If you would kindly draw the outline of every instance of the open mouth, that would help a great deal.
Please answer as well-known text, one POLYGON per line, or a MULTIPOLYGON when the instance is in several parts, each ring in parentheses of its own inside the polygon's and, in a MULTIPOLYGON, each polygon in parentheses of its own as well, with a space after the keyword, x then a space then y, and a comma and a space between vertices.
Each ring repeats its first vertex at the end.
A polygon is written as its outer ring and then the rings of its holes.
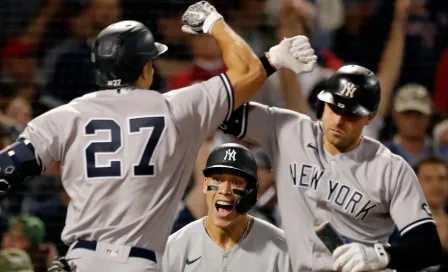
POLYGON ((215 204, 216 209, 219 215, 226 216, 230 214, 233 210, 233 204, 232 202, 222 201, 217 201, 215 204))

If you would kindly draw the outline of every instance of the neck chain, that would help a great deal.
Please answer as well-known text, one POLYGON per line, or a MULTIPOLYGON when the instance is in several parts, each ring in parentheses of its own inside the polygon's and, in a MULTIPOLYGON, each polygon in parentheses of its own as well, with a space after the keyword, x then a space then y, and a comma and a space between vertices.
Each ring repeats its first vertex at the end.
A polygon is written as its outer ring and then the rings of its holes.
MULTIPOLYGON (((248 220, 247 225, 243 234, 239 241, 236 244, 236 245, 240 243, 247 235, 250 228, 251 223, 252 219, 251 216, 248 216, 248 220)), ((210 235, 207 230, 207 224, 206 219, 207 221, 207 217, 206 215, 203 219, 203 225, 205 230, 209 236, 211 236, 210 235)))

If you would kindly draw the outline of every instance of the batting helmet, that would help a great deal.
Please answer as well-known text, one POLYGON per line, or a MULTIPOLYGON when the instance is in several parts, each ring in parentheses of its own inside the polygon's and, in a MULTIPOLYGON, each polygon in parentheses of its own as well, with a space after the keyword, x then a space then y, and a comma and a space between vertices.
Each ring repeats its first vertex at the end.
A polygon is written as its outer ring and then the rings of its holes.
POLYGON ((136 21, 122 21, 110 25, 100 32, 94 44, 92 52, 91 59, 97 69, 101 75, 101 85, 116 87, 133 84, 139 77, 145 64, 149 61, 168 50, 166 45, 155 42, 151 31, 141 23, 136 21))
MULTIPOLYGON (((242 196, 235 201, 234 206, 238 213, 244 214, 254 207, 257 201, 258 188, 257 167, 256 161, 249 149, 241 145, 233 143, 227 143, 229 144, 224 144, 214 149, 209 156, 206 163, 206 167, 203 171, 204 177, 210 177, 213 173, 217 173, 228 170, 232 170, 242 175, 248 182, 246 190, 242 195, 242 196)), ((233 193, 240 194, 233 189, 233 193)))
POLYGON ((352 114, 364 117, 376 112, 379 106, 381 89, 379 81, 375 74, 366 68, 356 65, 346 65, 337 70, 335 74, 326 81, 324 89, 317 96, 319 100, 337 106, 342 110, 352 114))

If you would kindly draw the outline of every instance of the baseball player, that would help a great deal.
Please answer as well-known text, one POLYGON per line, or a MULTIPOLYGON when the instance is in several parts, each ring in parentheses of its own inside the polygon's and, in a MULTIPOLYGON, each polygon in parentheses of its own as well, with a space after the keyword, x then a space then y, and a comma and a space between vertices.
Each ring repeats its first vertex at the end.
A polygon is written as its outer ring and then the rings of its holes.
POLYGON ((210 154, 203 172, 205 177, 203 188, 208 208, 208 215, 189 224, 170 236, 163 257, 163 271, 226 271, 259 271, 282 272, 292 271, 283 231, 269 223, 247 214, 256 204, 258 191, 257 166, 254 158, 248 149, 238 144, 230 143, 215 148, 210 154))
POLYGON ((400 157, 392 154, 383 144, 361 134, 362 130, 374 117, 380 101, 380 84, 375 74, 366 68, 354 65, 340 67, 317 97, 324 105, 322 120, 314 122, 307 116, 291 111, 249 102, 236 111, 228 122, 221 126, 223 130, 246 140, 260 144, 269 154, 276 174, 278 203, 294 271, 369 271, 387 268, 399 270, 414 271, 436 264, 441 256, 441 247, 435 224, 416 176, 409 165, 400 157), (314 229, 327 221, 331 223, 343 242, 332 253, 318 237, 314 229), (404 243, 392 246, 385 246, 396 224, 401 233, 404 243))
POLYGON ((62 183, 71 200, 67 212, 66 225, 62 234, 63 243, 71 245, 66 257, 78 271, 156 271, 157 267, 155 253, 163 254, 174 216, 191 173, 198 150, 205 139, 238 107, 251 97, 277 68, 286 67, 300 73, 311 70, 316 58, 306 38, 301 36, 286 39, 258 59, 250 48, 225 22, 215 8, 206 2, 198 2, 188 8, 183 17, 183 30, 190 33, 208 33, 214 37, 221 48, 228 71, 205 82, 163 94, 147 90, 151 86, 153 75, 152 60, 167 50, 167 46, 155 42, 151 33, 143 24, 133 21, 123 21, 110 25, 99 34, 93 48, 92 59, 104 81, 103 89, 73 100, 68 104, 50 111, 32 120, 16 142, 0 153, 0 190, 5 191, 27 177, 41 174, 52 161, 60 162, 62 183))

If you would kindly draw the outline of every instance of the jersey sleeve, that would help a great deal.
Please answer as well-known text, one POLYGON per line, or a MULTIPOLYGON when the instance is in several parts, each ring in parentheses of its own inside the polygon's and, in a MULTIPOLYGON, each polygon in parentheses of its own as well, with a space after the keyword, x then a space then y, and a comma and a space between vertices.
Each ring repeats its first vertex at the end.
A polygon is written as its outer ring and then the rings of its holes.
POLYGON ((417 177, 412 169, 403 159, 398 162, 402 165, 396 169, 399 169, 395 183, 395 187, 393 190, 390 206, 390 213, 401 235, 403 235, 413 228, 426 223, 435 223, 423 192, 421 188, 417 177))
POLYGON ((277 140, 279 134, 288 124, 297 123, 304 119, 311 119, 307 116, 290 110, 272 107, 255 102, 248 102, 232 113, 231 118, 220 125, 220 129, 224 132, 246 141, 260 145, 271 155, 277 154, 278 148, 277 140))
POLYGON ((226 73, 212 78, 207 81, 184 88, 166 92, 164 96, 167 102, 171 116, 174 120, 175 124, 181 135, 189 135, 192 139, 196 138, 198 139, 204 136, 204 139, 216 131, 220 123, 228 119, 233 111, 234 99, 234 95, 232 87, 226 73))
POLYGON ((63 143, 60 136, 63 135, 63 128, 60 128, 62 124, 68 122, 61 110, 59 108, 47 112, 37 117, 30 121, 25 129, 18 137, 30 141, 35 150, 37 159, 41 161, 44 167, 48 167, 52 161, 61 161, 62 157, 63 143), (65 120, 64 123, 60 121, 65 120))

